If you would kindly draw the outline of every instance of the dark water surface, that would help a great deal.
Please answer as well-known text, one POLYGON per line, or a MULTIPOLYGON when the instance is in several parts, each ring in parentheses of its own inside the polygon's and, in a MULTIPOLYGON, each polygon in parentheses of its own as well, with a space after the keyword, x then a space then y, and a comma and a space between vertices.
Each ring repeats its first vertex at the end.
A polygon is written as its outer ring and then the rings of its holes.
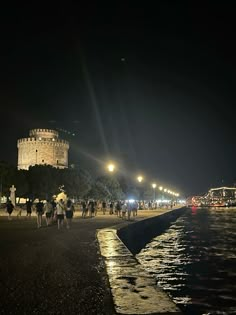
POLYGON ((185 314, 193 315, 198 314, 236 314, 236 208, 199 209, 193 208, 187 210, 185 214, 181 216, 161 235, 155 238, 136 256, 139 261, 147 270, 155 275, 159 286, 168 294, 185 314))

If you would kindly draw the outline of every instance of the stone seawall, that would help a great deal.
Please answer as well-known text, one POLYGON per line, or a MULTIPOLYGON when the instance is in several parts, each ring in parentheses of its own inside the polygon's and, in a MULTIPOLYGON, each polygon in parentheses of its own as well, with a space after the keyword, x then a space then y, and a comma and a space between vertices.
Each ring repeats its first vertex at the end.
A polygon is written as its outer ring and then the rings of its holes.
POLYGON ((155 236, 159 234, 184 212, 185 208, 171 210, 158 216, 154 216, 131 223, 127 221, 117 226, 109 228, 98 230, 97 235, 101 254, 104 258, 115 309, 117 314, 176 314, 182 314, 178 308, 162 289, 157 287, 155 278, 142 268, 140 264, 134 256, 141 248, 155 236))
POLYGON ((171 222, 176 220, 180 215, 186 211, 186 207, 181 207, 183 208, 174 209, 158 216, 150 217, 134 223, 129 225, 122 226, 117 229, 117 234, 130 251, 135 255, 143 248, 144 248, 147 243, 151 241, 152 238, 163 233, 165 229, 166 229, 170 226, 171 222))

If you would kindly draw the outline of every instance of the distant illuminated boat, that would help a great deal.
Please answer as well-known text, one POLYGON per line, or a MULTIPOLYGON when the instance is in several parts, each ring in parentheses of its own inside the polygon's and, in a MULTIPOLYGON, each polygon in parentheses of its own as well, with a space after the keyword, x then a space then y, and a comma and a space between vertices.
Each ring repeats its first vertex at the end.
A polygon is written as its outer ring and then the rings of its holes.
POLYGON ((229 207, 236 206, 236 187, 221 187, 217 188, 211 188, 206 195, 202 196, 194 196, 187 198, 186 202, 187 206, 206 207, 229 207))
POLYGON ((220 187, 218 188, 213 188, 208 191, 208 193, 205 198, 208 206, 219 207, 224 207, 235 206, 236 204, 236 187, 220 187))

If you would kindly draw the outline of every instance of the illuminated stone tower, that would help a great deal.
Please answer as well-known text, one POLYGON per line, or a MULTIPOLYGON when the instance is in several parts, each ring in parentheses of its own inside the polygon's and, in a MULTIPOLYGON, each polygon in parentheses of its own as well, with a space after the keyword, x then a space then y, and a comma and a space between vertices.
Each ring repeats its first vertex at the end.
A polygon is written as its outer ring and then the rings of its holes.
POLYGON ((30 138, 25 138, 19 139, 17 143, 18 151, 18 169, 23 169, 28 170, 29 166, 33 166, 39 164, 43 165, 45 164, 50 165, 57 168, 68 168, 68 154, 69 144, 66 140, 59 139, 57 131, 48 129, 34 129, 29 132, 30 138))

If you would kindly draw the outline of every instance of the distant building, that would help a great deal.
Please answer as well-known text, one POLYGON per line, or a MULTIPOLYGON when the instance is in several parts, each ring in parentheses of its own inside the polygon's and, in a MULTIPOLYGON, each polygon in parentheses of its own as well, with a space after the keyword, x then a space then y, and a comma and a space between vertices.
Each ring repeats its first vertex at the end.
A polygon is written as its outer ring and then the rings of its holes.
POLYGON ((68 141, 60 139, 57 131, 48 129, 32 129, 29 134, 30 137, 26 138, 19 139, 17 143, 18 151, 18 169, 23 169, 28 170, 30 166, 39 165, 50 165, 54 167, 63 169, 68 167, 68 155, 69 145, 68 141))

